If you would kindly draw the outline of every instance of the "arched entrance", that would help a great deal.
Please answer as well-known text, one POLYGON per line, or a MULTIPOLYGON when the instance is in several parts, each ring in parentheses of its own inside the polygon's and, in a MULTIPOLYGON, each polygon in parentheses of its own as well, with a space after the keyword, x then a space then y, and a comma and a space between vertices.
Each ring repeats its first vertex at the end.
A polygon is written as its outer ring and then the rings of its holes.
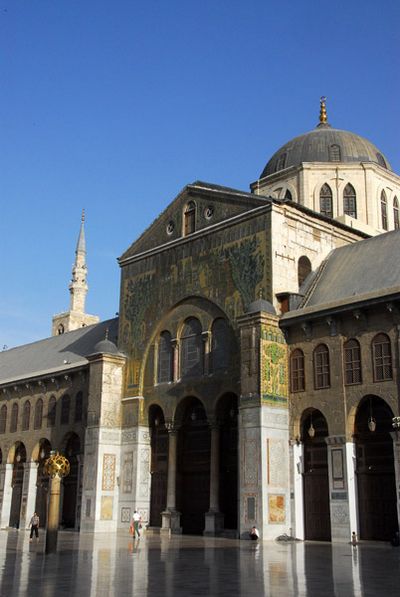
POLYGON ((14 452, 12 462, 13 466, 12 479, 12 497, 11 502, 9 526, 15 528, 19 528, 23 485, 24 473, 24 465, 26 462, 26 449, 23 443, 17 442, 13 448, 14 452))
POLYGON ((44 465, 46 461, 50 456, 51 445, 49 441, 45 439, 42 439, 39 444, 38 457, 37 484, 37 488, 35 506, 35 510, 39 517, 41 526, 43 527, 47 526, 47 512, 49 484, 49 477, 44 470, 44 465))
POLYGON ((71 434, 68 438, 65 449, 65 454, 70 463, 70 474, 63 479, 63 496, 62 519, 62 525, 66 528, 75 528, 76 522, 76 513, 78 486, 79 465, 80 445, 80 438, 75 434, 71 434))
POLYGON ((219 465, 219 492, 220 510, 224 515, 224 529, 237 529, 238 515, 238 402, 237 397, 233 394, 227 394, 220 398, 217 407, 217 417, 220 428, 219 465))
POLYGON ((150 526, 161 527, 161 513, 166 509, 167 489, 168 463, 168 433, 165 424, 164 415, 162 409, 156 405, 152 405, 149 410, 149 423, 151 438, 151 488, 150 511, 150 526))
POLYGON ((205 527, 205 514, 209 508, 210 464, 210 431, 204 407, 198 399, 189 396, 179 405, 176 419, 180 427, 178 437, 177 482, 177 508, 181 513, 181 524, 183 533, 190 534, 202 534, 205 527))
POLYGON ((302 424, 301 438, 303 443, 303 457, 304 467, 303 478, 305 533, 305 539, 310 540, 331 541, 331 533, 329 491, 329 483, 327 449, 325 439, 328 435, 328 428, 326 420, 322 413, 317 410, 309 410, 305 414, 302 424))
POLYGON ((398 529, 395 475, 394 467, 393 442, 391 437, 393 413, 387 403, 379 397, 373 396, 366 396, 360 404, 355 419, 356 467, 358 494, 359 516, 359 535, 361 539, 378 540, 390 540, 398 529))

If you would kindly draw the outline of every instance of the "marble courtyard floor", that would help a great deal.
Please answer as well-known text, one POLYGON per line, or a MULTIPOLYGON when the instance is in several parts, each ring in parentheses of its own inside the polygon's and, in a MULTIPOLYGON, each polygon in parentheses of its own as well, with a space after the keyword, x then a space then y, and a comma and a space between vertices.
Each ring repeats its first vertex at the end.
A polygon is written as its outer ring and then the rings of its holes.
POLYGON ((43 552, 43 533, 38 543, 30 544, 28 531, 0 531, 0 597, 24 596, 51 597, 77 596, 94 597, 134 596, 139 597, 173 597, 206 595, 215 596, 305 596, 338 597, 395 595, 399 592, 400 564, 400 549, 381 543, 362 543, 354 548, 349 544, 255 542, 216 538, 174 536, 170 539, 152 535, 135 542, 126 534, 81 534, 70 532, 59 532, 58 554, 45 556, 43 552))

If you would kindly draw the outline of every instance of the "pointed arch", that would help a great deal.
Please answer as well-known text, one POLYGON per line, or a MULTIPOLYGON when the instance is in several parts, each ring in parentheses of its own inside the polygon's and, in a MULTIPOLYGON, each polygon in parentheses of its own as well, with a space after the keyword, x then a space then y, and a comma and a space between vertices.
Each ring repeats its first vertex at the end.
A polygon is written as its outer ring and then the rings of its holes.
POLYGON ((3 404, 0 410, 0 434, 4 434, 6 432, 7 414, 7 405, 3 404))
POLYGON ((321 187, 320 194, 320 213, 328 217, 333 218, 333 197, 331 187, 327 183, 323 183, 325 184, 321 187))
POLYGON ((344 214, 354 218, 358 218, 357 217, 356 192, 353 186, 349 183, 344 187, 343 198, 343 208, 344 214))
POLYGON ((388 230, 388 226, 387 205, 387 198, 386 194, 384 190, 382 190, 381 195, 380 204, 381 202, 381 217, 382 229, 384 230, 388 230))
POLYGON ((399 208, 399 203, 396 195, 393 200, 393 213, 394 225, 394 229, 399 229, 400 227, 399 208))

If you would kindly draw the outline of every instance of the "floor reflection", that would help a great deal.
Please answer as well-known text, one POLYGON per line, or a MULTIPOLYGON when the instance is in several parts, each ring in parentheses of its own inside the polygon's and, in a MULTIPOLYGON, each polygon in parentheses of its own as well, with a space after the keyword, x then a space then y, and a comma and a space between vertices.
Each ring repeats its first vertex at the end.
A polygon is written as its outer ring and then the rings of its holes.
POLYGON ((365 596, 397 592, 397 573, 400 562, 400 549, 384 544, 364 544, 354 547, 348 544, 310 543, 267 543, 183 536, 166 537, 152 536, 135 540, 125 535, 60 533, 58 553, 45 557, 43 535, 38 544, 30 544, 28 533, 13 530, 0 532, 0 594, 9 596, 38 595, 45 597, 72 595, 89 597, 152 596, 180 597, 193 595, 232 596, 311 596, 338 597, 365 596))

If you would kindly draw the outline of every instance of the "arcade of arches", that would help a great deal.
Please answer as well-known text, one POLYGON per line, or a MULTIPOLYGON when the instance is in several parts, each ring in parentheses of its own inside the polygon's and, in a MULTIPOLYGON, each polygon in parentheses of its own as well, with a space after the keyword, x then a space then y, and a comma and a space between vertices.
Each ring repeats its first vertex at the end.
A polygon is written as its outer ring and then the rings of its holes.
MULTIPOLYGON (((22 441, 15 442, 10 449, 5 460, 5 477, 3 485, 2 498, 1 527, 19 528, 28 525, 31 515, 36 511, 39 515, 41 527, 46 527, 48 510, 49 486, 49 479, 44 470, 44 465, 52 449, 52 445, 48 439, 42 438, 34 447, 31 454, 27 454, 27 448, 22 441)), ((61 452, 67 456, 71 466, 70 475, 62 481, 61 490, 60 526, 64 528, 79 529, 80 513, 80 493, 82 452, 81 443, 78 435, 72 432, 64 437, 61 452)), ((0 465, 3 464, 3 454, 0 453, 0 465)))
POLYGON ((149 409, 149 425, 151 432, 151 474, 150 527, 161 527, 164 514, 178 513, 180 527, 183 533, 192 534, 201 534, 208 531, 207 518, 217 521, 218 530, 213 523, 211 531, 236 530, 238 526, 238 398, 232 394, 226 394, 219 400, 213 417, 208 417, 204 407, 200 400, 194 397, 187 397, 178 404, 173 423, 165 421, 163 410, 157 405, 151 405, 149 409))
MULTIPOLYGON (((392 422, 393 414, 391 409, 385 401, 376 396, 366 396, 360 402, 355 417, 353 435, 353 461, 355 465, 354 495, 359 526, 359 538, 363 540, 377 540, 390 541, 398 529, 398 523, 393 433, 392 422)), ((310 540, 331 541, 331 517, 334 512, 333 499, 337 500, 346 493, 338 491, 346 488, 345 464, 341 447, 335 438, 330 438, 327 420, 318 409, 308 409, 302 416, 300 441, 297 447, 302 451, 301 464, 297 471, 301 472, 304 534, 304 538, 310 540)), ((347 483, 351 492, 351 470, 347 470, 347 483)))

